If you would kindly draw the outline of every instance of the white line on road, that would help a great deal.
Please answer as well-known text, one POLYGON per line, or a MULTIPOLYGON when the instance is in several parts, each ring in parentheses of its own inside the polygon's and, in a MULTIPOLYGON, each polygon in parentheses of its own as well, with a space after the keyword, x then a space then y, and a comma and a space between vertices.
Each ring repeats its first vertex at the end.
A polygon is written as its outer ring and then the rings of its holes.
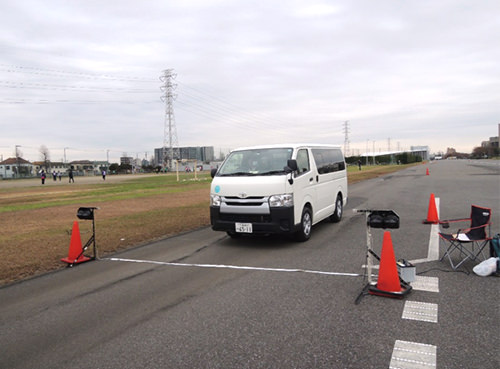
POLYGON ((314 274, 334 276, 359 277, 363 276, 362 274, 350 273, 330 272, 302 269, 271 268, 261 267, 241 266, 231 265, 209 264, 202 264, 180 263, 166 262, 146 260, 129 259, 119 258, 104 258, 103 260, 124 262, 153 264, 158 265, 171 266, 188 267, 211 268, 227 269, 246 270, 266 271, 281 272, 294 272, 314 274))
MULTIPOLYGON (((439 259, 439 224, 432 224, 431 227, 428 246, 428 253, 427 258, 422 259, 410 260, 410 263, 417 264, 426 262, 435 261, 439 259)), ((438 214, 439 216, 440 210, 440 199, 436 197, 435 202, 438 214)))
POLYGON ((411 284, 414 290, 417 290, 430 292, 434 292, 438 293, 439 291, 439 279, 436 277, 416 276, 415 281, 411 282, 411 284))
POLYGON ((432 345, 418 343, 398 340, 395 343, 389 369, 397 368, 402 369, 413 369, 436 368, 436 355, 437 347, 432 345))
POLYGON ((406 301, 405 304, 402 316, 403 319, 415 320, 428 322, 437 323, 438 319, 438 305, 433 303, 429 303, 413 301, 406 301))

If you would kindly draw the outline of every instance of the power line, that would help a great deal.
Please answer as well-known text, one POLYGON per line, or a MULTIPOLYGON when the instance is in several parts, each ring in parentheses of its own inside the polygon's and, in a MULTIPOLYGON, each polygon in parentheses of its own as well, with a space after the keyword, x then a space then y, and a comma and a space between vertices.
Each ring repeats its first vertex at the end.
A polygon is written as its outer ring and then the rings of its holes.
POLYGON ((234 104, 228 100, 220 97, 208 92, 203 91, 203 90, 186 85, 180 82, 178 82, 180 86, 193 91, 198 94, 198 96, 187 93, 181 89, 179 92, 179 97, 181 98, 185 95, 207 104, 209 106, 214 106, 231 113, 236 113, 241 116, 245 116, 249 119, 253 119, 255 124, 261 121, 268 123, 281 124, 287 127, 291 122, 278 119, 276 117, 263 113, 257 113, 254 111, 249 111, 242 107, 234 104))
POLYGON ((37 99, 0 99, 0 104, 11 104, 15 105, 24 104, 39 104, 43 105, 54 104, 105 104, 109 103, 126 104, 159 104, 159 101, 155 100, 147 101, 121 100, 82 100, 58 99, 54 100, 42 99, 35 100, 37 99))
POLYGON ((73 76, 81 78, 97 79, 106 80, 124 81, 145 82, 157 82, 157 80, 152 78, 146 78, 130 76, 117 76, 105 74, 96 74, 50 69, 46 69, 42 68, 21 66, 0 64, 0 70, 5 71, 11 73, 23 73, 39 75, 52 76, 62 77, 73 76))
POLYGON ((90 87, 74 85, 61 85, 45 83, 28 83, 22 82, 4 81, 0 81, 0 85, 4 87, 13 88, 20 88, 43 89, 56 90, 69 91, 98 92, 112 92, 139 93, 150 93, 155 92, 149 89, 139 89, 121 88, 115 87, 111 88, 107 87, 90 87))
MULTIPOLYGON (((271 115, 248 110, 229 101, 204 90, 182 83, 178 83, 181 87, 179 94, 178 104, 182 105, 181 109, 188 112, 211 119, 220 118, 234 122, 250 122, 253 127, 260 127, 264 129, 272 129, 276 130, 285 128, 290 125, 290 121, 281 120, 271 115)), ((153 90, 133 88, 115 87, 103 87, 72 85, 65 85, 50 83, 40 83, 12 81, 0 81, 0 87, 26 89, 38 89, 58 91, 86 92, 123 93, 131 94, 140 93, 153 93, 153 90)), ((0 70, 16 73, 23 73, 52 76, 65 78, 70 77, 87 78, 105 81, 153 82, 158 80, 129 76, 116 76, 100 74, 83 73, 63 70, 0 64, 0 70)), ((5 100, 0 102, 2 104, 21 104, 34 103, 38 104, 61 103, 76 103, 80 104, 126 102, 122 100, 118 101, 99 101, 86 99, 82 100, 74 100, 65 98, 53 100, 40 99, 33 102, 25 99, 5 100)), ((243 125, 247 123, 239 123, 243 125)))

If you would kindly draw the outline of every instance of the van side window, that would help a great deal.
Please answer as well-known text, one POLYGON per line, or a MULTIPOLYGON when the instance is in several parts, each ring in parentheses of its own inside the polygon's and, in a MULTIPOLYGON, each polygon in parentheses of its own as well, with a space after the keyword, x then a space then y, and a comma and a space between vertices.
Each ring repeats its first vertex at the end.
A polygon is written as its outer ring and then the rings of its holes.
POLYGON ((341 150, 337 149, 312 149, 313 154, 319 174, 324 174, 338 171, 345 170, 345 163, 342 154, 341 150))
POLYGON ((310 170, 309 157, 308 152, 306 149, 302 149, 298 151, 296 161, 297 161, 298 171, 298 175, 300 175, 309 171, 310 170))

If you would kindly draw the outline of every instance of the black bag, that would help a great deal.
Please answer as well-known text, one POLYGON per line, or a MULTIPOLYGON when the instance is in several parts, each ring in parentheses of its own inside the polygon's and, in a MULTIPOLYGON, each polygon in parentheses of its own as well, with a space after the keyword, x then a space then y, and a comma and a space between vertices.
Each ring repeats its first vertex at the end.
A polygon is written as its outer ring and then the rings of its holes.
POLYGON ((390 210, 372 210, 368 218, 368 225, 372 228, 395 229, 399 228, 399 217, 394 211, 390 210))
POLYGON ((93 220, 94 218, 94 208, 80 207, 77 212, 77 217, 80 219, 93 220))

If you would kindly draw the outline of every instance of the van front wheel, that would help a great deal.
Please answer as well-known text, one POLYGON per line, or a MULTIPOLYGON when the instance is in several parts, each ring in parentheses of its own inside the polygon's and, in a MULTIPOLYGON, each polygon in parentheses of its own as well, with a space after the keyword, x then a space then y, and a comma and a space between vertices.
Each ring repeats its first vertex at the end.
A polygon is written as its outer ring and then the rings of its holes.
POLYGON ((338 195, 336 200, 334 213, 330 216, 330 220, 333 222, 338 222, 341 220, 343 213, 343 201, 341 195, 338 195))
POLYGON ((296 234, 296 238, 297 240, 302 242, 306 241, 310 238, 311 234, 312 226, 312 217, 311 210, 307 207, 306 206, 303 210, 301 220, 300 227, 296 234))

